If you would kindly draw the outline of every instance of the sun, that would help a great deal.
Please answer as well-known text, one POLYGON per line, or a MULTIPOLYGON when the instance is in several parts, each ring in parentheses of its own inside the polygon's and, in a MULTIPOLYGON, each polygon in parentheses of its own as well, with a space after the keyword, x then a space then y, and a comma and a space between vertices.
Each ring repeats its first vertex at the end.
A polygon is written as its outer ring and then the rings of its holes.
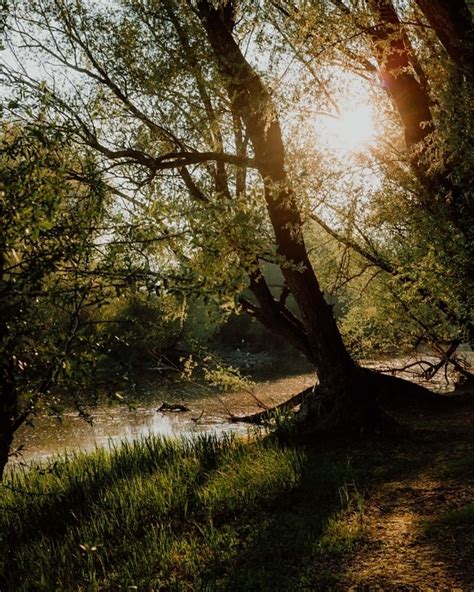
POLYGON ((348 107, 340 109, 339 115, 334 116, 330 116, 318 119, 316 130, 321 141, 327 148, 343 157, 348 154, 355 153, 365 150, 370 144, 374 138, 376 132, 374 120, 374 114, 370 105, 360 105, 353 108, 348 107))

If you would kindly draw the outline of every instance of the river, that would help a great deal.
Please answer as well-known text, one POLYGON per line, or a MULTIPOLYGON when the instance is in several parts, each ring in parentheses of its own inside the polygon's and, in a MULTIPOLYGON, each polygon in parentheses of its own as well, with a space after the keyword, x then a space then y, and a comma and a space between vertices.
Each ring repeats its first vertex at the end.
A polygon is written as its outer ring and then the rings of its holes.
POLYGON ((90 451, 97 447, 104 447, 140 438, 150 434, 172 437, 195 435, 201 433, 213 433, 218 435, 231 432, 246 435, 251 428, 248 424, 229 422, 229 412, 237 415, 255 412, 261 410, 255 397, 271 406, 280 402, 312 384, 313 377, 310 373, 285 378, 259 382, 253 392, 239 391, 228 393, 214 393, 191 399, 181 396, 186 385, 180 385, 179 389, 149 384, 141 402, 135 407, 105 402, 89 410, 92 422, 88 423, 74 411, 67 411, 59 418, 43 415, 34 418, 33 425, 21 427, 15 438, 14 449, 20 448, 19 454, 12 457, 11 464, 45 461, 55 455, 78 451, 90 451), (162 401, 184 403, 190 410, 186 412, 159 412, 162 401))
MULTIPOLYGON (((34 424, 20 429, 15 438, 14 448, 21 447, 21 454, 13 457, 11 464, 43 461, 56 455, 74 451, 90 451, 97 447, 104 447, 140 438, 150 434, 172 437, 195 435, 201 433, 213 433, 218 435, 231 432, 242 434, 248 434, 249 424, 229 422, 230 413, 237 415, 261 411, 260 401, 269 406, 280 403, 314 383, 314 375, 309 372, 272 380, 260 380, 252 391, 237 391, 229 393, 214 391, 198 395, 190 395, 185 383, 169 383, 158 377, 153 381, 148 382, 138 398, 138 405, 132 409, 125 405, 107 402, 90 409, 92 423, 88 423, 74 411, 65 412, 60 419, 43 415, 34 418, 34 424), (163 401, 184 403, 190 410, 186 412, 172 413, 162 413, 157 410, 163 401)), ((416 358, 399 357, 377 362, 365 361, 364 364, 386 371, 394 367, 410 366, 416 358)), ((449 390, 453 387, 444 380, 444 376, 441 371, 434 381, 424 384, 439 391, 449 390)), ((406 378, 422 382, 413 372, 420 370, 417 365, 401 374, 406 378)), ((470 353, 471 368, 474 367, 474 356, 470 353)))

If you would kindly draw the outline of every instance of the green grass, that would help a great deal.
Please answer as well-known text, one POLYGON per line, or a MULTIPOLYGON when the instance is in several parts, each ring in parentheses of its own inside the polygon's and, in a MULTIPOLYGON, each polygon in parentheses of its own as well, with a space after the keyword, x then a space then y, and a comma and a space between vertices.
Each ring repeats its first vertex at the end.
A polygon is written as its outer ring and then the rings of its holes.
POLYGON ((471 452, 460 457, 449 461, 444 468, 443 473, 446 478, 461 478, 465 481, 471 482, 474 481, 474 454, 471 452))
POLYGON ((357 473, 343 450, 322 454, 305 454, 297 449, 262 440, 247 443, 230 438, 219 441, 212 437, 202 437, 193 441, 172 441, 151 437, 110 451, 98 450, 92 454, 81 454, 30 470, 13 472, 0 490, 0 591, 53 590, 296 590, 323 589, 329 575, 312 567, 317 554, 347 550, 361 533, 358 517, 353 528, 344 524, 343 511, 362 516, 363 510, 355 483, 357 473))
MULTIPOLYGON (((291 443, 291 438, 262 437, 252 441, 204 436, 193 440, 173 440, 151 437, 107 451, 103 450, 63 458, 29 470, 15 469, 0 488, 0 591, 106 591, 135 590, 150 592, 159 590, 192 591, 320 591, 342 589, 347 580, 343 567, 370 528, 371 513, 365 507, 381 483, 413 478, 437 457, 439 475, 456 479, 461 487, 472 466, 472 447, 455 445, 456 459, 446 452, 445 443, 432 439, 413 442, 363 441, 320 443, 304 449, 291 443)), ((469 534, 474 523, 474 504, 443 515, 440 506, 438 517, 426 526, 426 533, 440 549, 447 529, 454 536, 460 549, 473 544, 469 534)), ((291 423, 276 417, 280 435, 291 435, 291 423)))

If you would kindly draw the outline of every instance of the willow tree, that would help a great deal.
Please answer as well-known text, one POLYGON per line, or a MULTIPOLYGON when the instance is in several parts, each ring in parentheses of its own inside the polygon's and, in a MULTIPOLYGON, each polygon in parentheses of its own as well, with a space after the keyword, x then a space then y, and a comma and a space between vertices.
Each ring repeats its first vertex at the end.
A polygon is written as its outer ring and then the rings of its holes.
MULTIPOLYGON (((113 191, 122 180, 121 195, 141 208, 141 215, 154 216, 174 228, 187 228, 193 236, 176 255, 190 261, 190 273, 202 289, 209 283, 241 292, 243 273, 254 298, 240 298, 240 305, 303 352, 314 367, 320 385, 305 401, 300 415, 303 429, 326 430, 380 431, 393 424, 379 405, 379 398, 398 391, 423 393, 419 387, 360 367, 349 355, 335 320, 332 307, 326 300, 305 244, 303 199, 296 190, 280 119, 278 99, 267 80, 272 78, 269 53, 262 61, 256 44, 246 57, 243 47, 253 20, 263 16, 260 5, 228 1, 190 0, 186 2, 127 0, 102 5, 79 1, 43 0, 16 6, 10 42, 12 53, 20 45, 58 65, 46 72, 47 80, 40 83, 37 74, 9 67, 10 82, 33 100, 40 95, 48 102, 52 114, 71 130, 77 142, 93 148, 101 157, 113 191), (278 264, 287 284, 278 300, 272 294, 261 270, 263 260, 278 264), (288 293, 294 298, 300 314, 294 315, 285 304, 288 293)), ((264 20, 258 24, 261 49, 271 41, 264 20)))
POLYGON ((425 215, 452 227, 453 233, 458 234, 462 244, 457 253, 457 266, 461 267, 459 296, 463 305, 460 322, 465 328, 465 337, 474 345, 474 327, 472 318, 474 263, 473 218, 474 206, 469 164, 472 160, 472 135, 469 131, 473 122, 469 107, 473 100, 474 82, 472 60, 474 43, 471 36, 474 31, 472 14, 463 0, 448 3, 440 2, 417 2, 433 29, 437 41, 444 46, 450 59, 447 64, 448 88, 450 95, 442 97, 429 87, 437 82, 427 75, 430 65, 425 66, 419 58, 400 16, 391 0, 370 0, 369 5, 376 20, 371 37, 381 77, 399 115, 404 132, 406 148, 412 169, 422 188, 418 202, 425 215), (464 104, 465 114, 455 107, 456 103, 464 104))
MULTIPOLYGON (((91 159, 72 159, 70 149, 64 139, 48 126, 4 124, 0 131, 0 216, 2 227, 0 242, 0 481, 12 450, 13 438, 22 425, 31 421, 39 410, 59 414, 62 395, 53 389, 60 380, 70 376, 78 367, 84 371, 92 352, 86 349, 87 310, 105 299, 105 289, 99 284, 97 271, 103 262, 98 259, 94 238, 105 211, 105 194, 91 159)), ((80 377, 69 381, 69 400, 82 409, 80 394, 76 392, 80 384, 80 377)))

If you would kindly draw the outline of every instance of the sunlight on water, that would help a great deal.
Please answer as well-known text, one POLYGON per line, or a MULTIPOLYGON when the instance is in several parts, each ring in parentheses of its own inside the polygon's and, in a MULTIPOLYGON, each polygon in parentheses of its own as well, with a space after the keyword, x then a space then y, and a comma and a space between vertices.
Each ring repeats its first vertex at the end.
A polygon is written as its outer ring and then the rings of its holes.
POLYGON ((90 451, 97 447, 107 447, 121 442, 139 439, 151 434, 170 437, 185 436, 206 432, 220 434, 231 432, 246 434, 249 427, 245 424, 228 423, 223 416, 207 415, 198 421, 192 421, 200 414, 195 412, 163 414, 157 411, 158 402, 146 407, 130 410, 126 407, 112 407, 108 406, 98 407, 92 415, 93 421, 92 425, 72 413, 65 414, 61 420, 50 417, 39 417, 35 419, 33 427, 26 427, 19 432, 15 442, 16 447, 25 446, 20 455, 12 459, 12 463, 38 461, 44 460, 56 454, 77 451, 90 451))

